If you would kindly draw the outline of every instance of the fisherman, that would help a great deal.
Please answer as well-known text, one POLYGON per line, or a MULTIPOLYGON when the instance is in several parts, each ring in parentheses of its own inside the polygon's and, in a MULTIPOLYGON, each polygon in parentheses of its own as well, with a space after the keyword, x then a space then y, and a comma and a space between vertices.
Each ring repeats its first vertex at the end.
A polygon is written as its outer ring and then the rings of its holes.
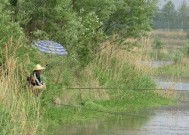
POLYGON ((42 92, 42 91, 46 89, 46 87, 45 83, 42 82, 40 75, 41 75, 41 71, 45 69, 45 67, 43 67, 39 64, 37 64, 33 70, 33 72, 29 78, 28 79, 30 87, 31 85, 32 91, 36 96, 39 96, 42 92))

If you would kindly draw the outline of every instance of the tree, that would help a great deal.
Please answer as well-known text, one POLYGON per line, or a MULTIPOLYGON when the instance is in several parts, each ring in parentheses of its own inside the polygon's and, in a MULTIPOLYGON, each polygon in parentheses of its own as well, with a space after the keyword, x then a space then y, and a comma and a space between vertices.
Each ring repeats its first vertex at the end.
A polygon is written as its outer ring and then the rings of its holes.
POLYGON ((187 1, 183 1, 179 9, 178 8, 178 13, 179 17, 178 15, 178 20, 181 20, 180 28, 183 29, 189 28, 189 22, 188 24, 189 18, 189 7, 186 2, 187 1))
POLYGON ((150 30, 151 21, 151 17, 153 13, 155 6, 155 1, 153 0, 142 0, 138 1, 128 0, 118 0, 116 4, 116 11, 112 13, 109 19, 107 20, 105 28, 105 32, 109 34, 115 34, 113 33, 120 34, 118 35, 125 37, 123 38, 132 37, 136 37, 140 36, 144 34, 144 31, 150 30))
POLYGON ((56 7, 58 4, 58 0, 24 0, 20 1, 20 4, 19 11, 20 9, 19 16, 20 21, 19 19, 20 24, 24 29, 27 35, 31 37, 32 37, 33 32, 37 30, 40 30, 45 32, 48 33, 52 32, 52 30, 57 29, 58 25, 56 28, 57 22, 59 22, 60 21, 56 18, 60 17, 58 11, 57 12, 56 7))
MULTIPOLYGON (((96 52, 103 41, 114 34, 118 35, 119 39, 124 40, 129 37, 138 37, 144 34, 145 31, 150 29, 151 22, 151 18, 155 4, 155 0, 92 0, 82 0, 82 2, 78 0, 15 0, 9 0, 11 7, 17 6, 18 10, 16 17, 16 21, 24 31, 30 41, 47 38, 58 42, 65 45, 66 48, 70 51, 72 56, 76 58, 83 67, 88 64, 95 56, 96 52)), ((8 15, 10 9, 6 8, 8 15)))
POLYGON ((164 20, 164 14, 159 7, 156 7, 156 9, 153 15, 153 28, 158 29, 167 28, 167 25, 164 25, 168 23, 164 20))
POLYGON ((109 18, 109 17, 116 9, 116 0, 82 0, 82 2, 78 0, 72 0, 72 4, 74 11, 76 11, 79 15, 81 12, 80 13, 81 9, 83 11, 82 13, 83 15, 89 13, 89 12, 93 12, 98 16, 99 20, 103 22, 104 21, 109 18))
POLYGON ((3 47, 7 41, 8 41, 11 37, 12 41, 16 41, 21 37, 25 37, 24 34, 23 30, 22 29, 19 25, 19 24, 13 21, 12 20, 11 14, 7 14, 9 13, 4 11, 6 10, 4 10, 6 6, 4 5, 6 4, 5 1, 2 0, 0 3, 0 13, 1 11, 0 18, 0 51, 2 46, 3 47))
POLYGON ((177 12, 176 11, 174 3, 172 1, 169 1, 163 6, 162 11, 163 15, 164 13, 164 19, 167 23, 167 28, 169 31, 169 29, 174 27, 175 23, 175 17, 177 12))

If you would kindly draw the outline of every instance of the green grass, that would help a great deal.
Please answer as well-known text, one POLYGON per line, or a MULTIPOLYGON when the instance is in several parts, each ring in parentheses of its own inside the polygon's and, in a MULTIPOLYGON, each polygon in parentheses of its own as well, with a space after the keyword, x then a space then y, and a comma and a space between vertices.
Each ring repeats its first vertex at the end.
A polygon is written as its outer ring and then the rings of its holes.
POLYGON ((172 65, 161 67, 157 69, 155 69, 155 75, 172 76, 179 77, 184 77, 189 75, 188 68, 189 67, 187 67, 182 64, 175 64, 173 65, 172 65))
POLYGON ((176 103, 170 99, 165 97, 162 97, 158 94, 153 93, 155 92, 149 91, 135 91, 129 90, 125 91, 121 90, 115 90, 118 92, 112 91, 114 92, 108 91, 113 94, 110 100, 102 101, 87 101, 82 104, 84 105, 72 105, 74 106, 78 106, 78 108, 75 108, 71 106, 65 107, 67 106, 59 106, 55 107, 52 103, 45 115, 49 120, 50 118, 50 131, 54 130, 59 124, 62 125, 72 123, 75 121, 85 121, 97 118, 102 118, 109 117, 116 114, 123 113, 128 113, 139 112, 145 108, 150 108, 163 106, 168 105, 172 105, 176 103))
POLYGON ((173 102, 166 98, 154 93, 154 91, 148 91, 132 90, 128 90, 126 91, 122 91, 121 95, 119 98, 118 96, 112 100, 110 101, 106 101, 102 102, 102 105, 107 105, 108 108, 113 111, 117 110, 120 111, 134 111, 142 109, 142 108, 159 106, 163 105, 167 105, 173 103, 173 102))

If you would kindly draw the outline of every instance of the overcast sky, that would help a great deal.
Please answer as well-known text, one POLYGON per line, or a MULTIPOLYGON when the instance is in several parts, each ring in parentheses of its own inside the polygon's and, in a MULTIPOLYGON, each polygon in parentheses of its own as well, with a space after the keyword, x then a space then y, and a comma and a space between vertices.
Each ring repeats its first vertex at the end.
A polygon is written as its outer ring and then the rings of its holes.
MULTIPOLYGON (((180 7, 181 4, 184 0, 175 0, 171 0, 175 5, 176 8, 180 7)), ((170 0, 159 0, 159 3, 160 7, 161 7, 170 0)), ((185 0, 187 2, 189 6, 189 0, 185 0)))

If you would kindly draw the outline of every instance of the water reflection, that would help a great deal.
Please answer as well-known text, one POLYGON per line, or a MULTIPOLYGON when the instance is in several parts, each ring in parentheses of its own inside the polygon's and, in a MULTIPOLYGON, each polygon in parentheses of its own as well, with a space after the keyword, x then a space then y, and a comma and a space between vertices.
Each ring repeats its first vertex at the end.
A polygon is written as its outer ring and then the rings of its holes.
POLYGON ((57 131, 57 135, 115 135, 119 134, 130 135, 129 132, 132 132, 136 130, 134 129, 139 129, 146 124, 150 119, 151 116, 152 118, 152 112, 150 115, 149 111, 145 113, 144 114, 144 110, 143 113, 138 114, 136 113, 132 115, 134 116, 127 116, 127 114, 122 116, 119 115, 115 116, 110 117, 112 118, 102 120, 101 118, 100 120, 98 119, 93 121, 83 122, 79 122, 72 124, 68 125, 65 127, 60 127, 57 131))
MULTIPOLYGON (((68 125, 65 127, 61 128, 57 131, 57 135, 188 135, 189 133, 189 107, 188 103, 183 103, 182 105, 169 107, 165 107, 161 109, 154 110, 154 112, 147 110, 148 112, 145 116, 145 117, 130 117, 118 116, 114 116, 113 115, 111 119, 103 120, 98 120, 87 122, 80 122, 68 125), (155 115, 151 115, 154 113, 155 111, 155 115)), ((144 112, 140 113, 144 116, 144 112)))
POLYGON ((159 88, 167 89, 172 88, 176 90, 189 90, 189 83, 183 83, 182 81, 180 82, 176 82, 168 80, 159 79, 155 79, 156 83, 159 88))
POLYGON ((174 62, 172 61, 142 61, 141 64, 147 66, 154 68, 157 68, 165 66, 174 64, 174 62))

